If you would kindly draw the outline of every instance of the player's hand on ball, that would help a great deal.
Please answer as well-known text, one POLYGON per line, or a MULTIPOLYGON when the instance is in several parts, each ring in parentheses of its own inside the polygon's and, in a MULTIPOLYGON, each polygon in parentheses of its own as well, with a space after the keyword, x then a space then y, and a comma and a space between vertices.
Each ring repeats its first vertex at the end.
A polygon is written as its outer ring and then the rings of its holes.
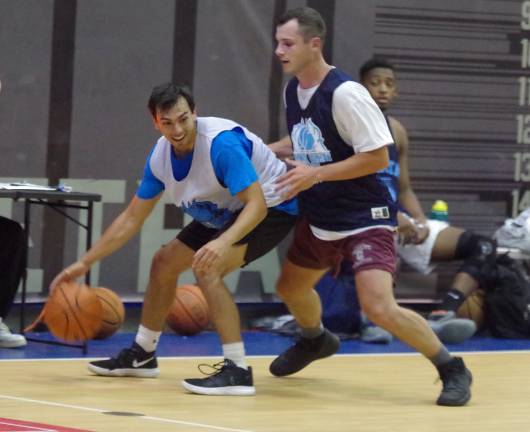
POLYGON ((84 263, 80 261, 77 261, 60 272, 54 279, 51 283, 49 289, 50 295, 56 287, 60 284, 64 282, 70 282, 74 281, 78 278, 85 275, 89 270, 89 266, 84 263))

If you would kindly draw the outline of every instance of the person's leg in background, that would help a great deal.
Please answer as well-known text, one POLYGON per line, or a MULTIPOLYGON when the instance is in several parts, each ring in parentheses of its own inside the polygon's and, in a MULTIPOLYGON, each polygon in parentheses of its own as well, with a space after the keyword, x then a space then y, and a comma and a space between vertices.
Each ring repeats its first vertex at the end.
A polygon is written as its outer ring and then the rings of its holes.
POLYGON ((26 258, 26 237, 23 228, 16 222, 0 216, 0 348, 11 348, 25 346, 26 341, 23 335, 13 334, 4 322, 10 311, 13 304, 16 293, 25 270, 26 258))
POLYGON ((429 315, 429 320, 436 321, 453 319, 460 307, 473 292, 479 288, 481 279, 494 265, 496 253, 496 243, 493 239, 453 227, 449 227, 439 233, 431 257, 432 261, 464 260, 462 264, 454 278, 450 288, 443 297, 440 307, 429 315))
MULTIPOLYGON (((434 220, 428 220, 429 234, 426 240, 419 244, 408 244, 398 246, 399 256, 410 266, 421 273, 428 274, 436 268, 436 263, 460 260, 468 258, 474 249, 469 247, 470 239, 477 238, 472 233, 449 225, 445 222, 434 220)), ((477 286, 476 280, 461 268, 455 276, 449 288, 444 295, 441 306, 437 308, 428 315, 428 321, 431 327, 443 343, 462 343, 474 335, 477 329, 476 323, 470 319, 456 318, 457 309, 477 286)))

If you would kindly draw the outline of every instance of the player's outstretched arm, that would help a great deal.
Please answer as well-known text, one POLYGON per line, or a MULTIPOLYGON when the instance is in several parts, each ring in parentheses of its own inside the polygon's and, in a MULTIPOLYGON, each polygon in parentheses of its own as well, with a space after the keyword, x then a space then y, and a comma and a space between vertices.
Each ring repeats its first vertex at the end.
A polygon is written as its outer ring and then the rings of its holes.
POLYGON ((63 270, 56 276, 50 285, 50 293, 59 283, 72 281, 86 274, 90 268, 94 263, 111 254, 120 248, 132 237, 140 230, 144 222, 160 198, 161 194, 149 200, 139 198, 136 196, 132 199, 128 207, 113 221, 100 238, 80 259, 63 270))

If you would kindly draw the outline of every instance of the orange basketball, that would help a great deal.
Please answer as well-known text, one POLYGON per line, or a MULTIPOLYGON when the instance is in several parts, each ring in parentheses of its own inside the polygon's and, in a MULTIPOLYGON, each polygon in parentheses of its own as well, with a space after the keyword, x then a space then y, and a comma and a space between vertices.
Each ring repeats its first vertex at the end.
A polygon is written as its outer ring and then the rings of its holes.
POLYGON ((193 335, 198 333, 205 329, 209 322, 209 310, 208 305, 200 288, 194 285, 183 285, 176 288, 175 298, 171 309, 166 320, 169 327, 178 334, 183 335, 193 335))
POLYGON ((478 329, 482 328, 484 324, 485 319, 484 304, 484 296, 485 294, 483 290, 477 290, 472 293, 460 307, 457 312, 457 316, 461 318, 465 318, 473 320, 476 324, 478 329))
POLYGON ((84 341, 91 339, 97 334, 101 327, 102 321, 102 306, 94 290, 86 285, 72 282, 59 284, 50 296, 45 305, 43 320, 51 332, 54 336, 69 342, 84 341))
POLYGON ((99 332, 95 335, 95 339, 104 339, 109 337, 115 333, 123 324, 125 317, 125 309, 123 303, 118 295, 113 291, 104 287, 96 287, 94 290, 101 303, 102 309, 102 324, 99 332))

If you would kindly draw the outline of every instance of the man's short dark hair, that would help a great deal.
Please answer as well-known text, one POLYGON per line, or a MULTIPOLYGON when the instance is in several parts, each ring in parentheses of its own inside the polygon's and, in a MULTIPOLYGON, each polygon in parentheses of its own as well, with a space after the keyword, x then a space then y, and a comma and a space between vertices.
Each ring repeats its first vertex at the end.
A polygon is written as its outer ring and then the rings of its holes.
POLYGON ((150 96, 148 103, 148 108, 154 118, 156 116, 157 110, 166 111, 175 105, 180 97, 183 97, 187 102, 191 111, 195 111, 195 103, 190 89, 184 85, 180 85, 168 82, 168 83, 161 84, 154 87, 150 96))
POLYGON ((379 68, 389 69, 393 71, 395 70, 394 66, 390 62, 383 58, 373 57, 373 58, 364 63, 359 70, 359 81, 363 81, 370 71, 374 69, 379 68))
POLYGON ((320 13, 314 9, 309 7, 299 7, 287 11, 279 18, 278 25, 282 25, 293 19, 297 19, 299 26, 301 35, 302 35, 305 42, 312 38, 317 37, 321 39, 324 44, 326 33, 326 25, 320 13))

